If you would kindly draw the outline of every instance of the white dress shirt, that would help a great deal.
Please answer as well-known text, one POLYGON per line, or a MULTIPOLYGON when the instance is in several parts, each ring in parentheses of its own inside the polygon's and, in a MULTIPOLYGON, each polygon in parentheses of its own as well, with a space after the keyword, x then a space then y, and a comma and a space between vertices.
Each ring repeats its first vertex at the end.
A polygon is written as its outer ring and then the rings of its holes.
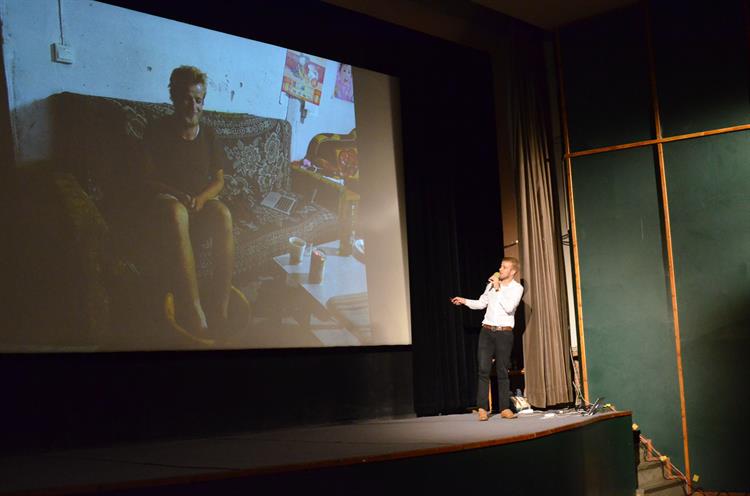
POLYGON ((501 284, 499 289, 495 290, 490 282, 478 300, 465 299, 465 305, 474 310, 487 309, 482 323, 494 326, 503 326, 514 327, 515 320, 514 317, 515 312, 521 300, 524 290, 523 286, 514 280, 505 286, 501 284))

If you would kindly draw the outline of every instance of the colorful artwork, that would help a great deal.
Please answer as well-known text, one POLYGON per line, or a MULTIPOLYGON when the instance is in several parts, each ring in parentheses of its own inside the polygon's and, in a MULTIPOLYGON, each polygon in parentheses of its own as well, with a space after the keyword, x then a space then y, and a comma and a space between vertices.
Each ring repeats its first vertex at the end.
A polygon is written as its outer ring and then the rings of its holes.
POLYGON ((358 149, 355 147, 336 149, 337 168, 335 176, 346 178, 358 178, 358 149))
POLYGON ((351 102, 354 102, 353 82, 352 75, 352 67, 348 64, 339 64, 334 92, 334 97, 351 102))
POLYGON ((282 85, 282 91, 286 93, 291 97, 297 98, 314 104, 319 106, 325 73, 325 61, 320 58, 304 54, 299 52, 288 50, 287 52, 282 85))

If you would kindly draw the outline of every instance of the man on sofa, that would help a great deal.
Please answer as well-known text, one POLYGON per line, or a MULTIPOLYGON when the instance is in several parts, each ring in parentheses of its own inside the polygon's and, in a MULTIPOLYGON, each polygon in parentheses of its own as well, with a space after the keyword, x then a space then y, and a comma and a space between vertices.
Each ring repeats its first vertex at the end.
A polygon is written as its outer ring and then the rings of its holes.
POLYGON ((229 210, 217 197, 224 187, 223 154, 217 143, 214 131, 208 125, 200 123, 207 89, 207 75, 196 67, 180 66, 172 71, 169 83, 170 98, 174 108, 174 113, 149 124, 144 133, 144 143, 146 151, 146 184, 149 198, 151 218, 159 231, 160 253, 156 254, 159 264, 168 272, 174 292, 177 320, 186 331, 198 337, 206 337, 209 330, 223 329, 227 321, 234 257, 234 243, 232 233, 232 218, 229 210), (212 238, 212 286, 203 302, 200 297, 193 244, 207 239, 212 238))

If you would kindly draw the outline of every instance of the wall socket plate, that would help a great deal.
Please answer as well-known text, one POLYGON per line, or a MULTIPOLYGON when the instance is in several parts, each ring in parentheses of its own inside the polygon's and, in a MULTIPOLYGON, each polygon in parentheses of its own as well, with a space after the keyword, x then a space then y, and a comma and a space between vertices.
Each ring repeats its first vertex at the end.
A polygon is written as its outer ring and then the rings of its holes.
POLYGON ((75 59, 75 51, 71 46, 60 43, 52 43, 52 61, 65 64, 70 64, 74 63, 75 59))

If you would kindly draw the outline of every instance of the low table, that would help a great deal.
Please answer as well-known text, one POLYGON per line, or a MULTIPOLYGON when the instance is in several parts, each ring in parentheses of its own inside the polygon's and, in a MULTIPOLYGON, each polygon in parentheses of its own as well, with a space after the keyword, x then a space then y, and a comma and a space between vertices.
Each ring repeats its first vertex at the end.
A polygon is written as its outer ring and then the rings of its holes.
MULTIPOLYGON (((274 257, 275 263, 285 271, 287 287, 301 288, 310 300, 314 301, 318 311, 324 311, 326 315, 333 318, 348 330, 359 333, 370 331, 369 311, 367 305, 367 290, 365 265, 351 255, 343 256, 338 254, 338 240, 314 247, 324 253, 326 257, 322 281, 318 283, 309 283, 310 254, 303 255, 300 263, 295 265, 289 264, 289 253, 274 257)), ((304 327, 309 327, 311 312, 302 312, 298 321, 304 327)))

